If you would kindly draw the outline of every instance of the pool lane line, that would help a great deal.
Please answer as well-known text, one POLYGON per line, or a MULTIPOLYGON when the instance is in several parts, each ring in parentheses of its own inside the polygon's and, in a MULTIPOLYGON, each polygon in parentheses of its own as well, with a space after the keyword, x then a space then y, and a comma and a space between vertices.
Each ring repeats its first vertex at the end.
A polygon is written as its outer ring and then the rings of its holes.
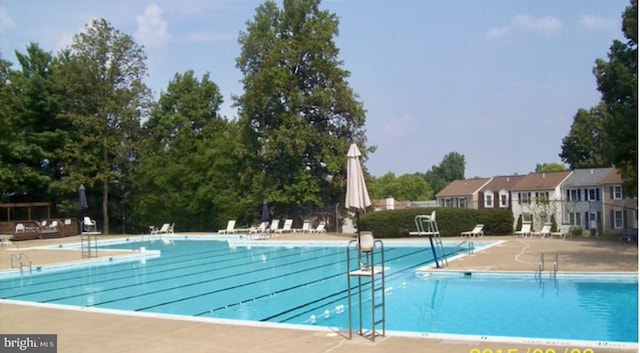
MULTIPOLYGON (((143 283, 134 283, 92 292, 93 293, 100 293, 156 283, 175 279, 187 276, 196 276, 202 274, 222 271, 230 268, 247 267, 254 265, 254 262, 248 262, 239 265, 235 263, 230 265, 213 269, 208 269, 196 272, 191 272, 186 275, 182 274, 169 277, 160 277, 154 280, 146 281, 143 283)), ((112 278, 114 277, 98 281, 94 281, 90 283, 94 285, 118 280, 133 279, 140 276, 135 274, 112 278)), ((50 303, 61 300, 84 296, 89 293, 82 293, 49 299, 39 302, 46 303, 50 303)), ((205 281, 190 283, 188 286, 195 285, 236 276, 237 272, 233 274, 220 277, 210 278, 205 281)), ((50 288, 42 290, 19 294, 20 296, 35 295, 42 293, 51 292, 50 288)), ((167 272, 171 272, 178 269, 168 269, 145 274, 146 275, 158 275, 167 272)), ((175 286, 160 290, 146 293, 144 294, 152 294, 158 292, 186 287, 186 286, 175 286)), ((79 284, 60 289, 65 289, 83 287, 89 284, 84 282, 79 284)), ((272 269, 283 265, 283 264, 262 268, 255 271, 262 271, 272 269)), ((299 260, 284 264, 284 265, 293 264, 306 261, 307 260, 299 260)), ((298 254, 289 254, 279 258, 298 256, 298 254)), ((202 263, 208 265, 214 264, 218 261, 202 263)), ((18 295, 14 295, 3 299, 10 299, 18 295)), ((187 268, 192 266, 178 268, 181 269, 187 268)), ((101 303, 96 303, 96 305, 101 303)))
MULTIPOLYGON (((430 261, 426 261, 400 269, 392 271, 389 275, 385 275, 385 283, 387 280, 392 281, 405 275, 407 271, 413 270, 419 266, 424 266, 435 262, 432 258, 430 261)), ((298 317, 312 313, 322 308, 321 306, 317 306, 292 316, 277 320, 277 322, 282 323, 292 320, 298 317)), ((286 310, 276 315, 272 315, 266 318, 260 319, 260 321, 268 321, 284 315, 294 310, 286 310)), ((336 299, 324 305, 334 304, 348 299, 346 295, 336 299)), ((347 288, 333 294, 325 296, 322 300, 335 296, 335 294, 343 293, 347 294, 347 288)), ((364 283, 363 288, 365 290, 371 290, 371 282, 369 281, 364 283)), ((307 306, 319 301, 317 300, 310 302, 306 305, 300 306, 301 307, 307 306)), ((358 285, 354 284, 351 288, 353 290, 357 289, 358 285)), ((380 286, 375 290, 381 290, 380 286)), ((344 276, 345 272, 340 275, 344 276)), ((351 295, 355 296, 356 294, 351 295)))
MULTIPOLYGON (((317 266, 304 268, 304 269, 281 275, 269 277, 254 281, 248 282, 230 287, 222 288, 212 291, 201 293, 200 294, 182 298, 150 306, 136 309, 138 311, 147 310, 156 307, 196 298, 233 289, 241 288, 242 287, 272 280, 275 278, 280 278, 318 269, 326 269, 328 265, 343 263, 344 260, 340 259, 332 262, 321 264, 317 266)), ((305 285, 325 280, 334 276, 333 274, 307 283, 305 285)), ((421 251, 421 250, 397 257, 395 258, 401 258, 407 256, 412 256, 412 254, 416 254, 421 251)), ((246 299, 225 305, 227 306, 244 301, 252 301, 251 297, 246 299)), ((308 260, 305 259, 288 264, 304 263, 308 263, 308 260)), ((281 267, 283 265, 277 265, 264 269, 269 270, 273 268, 281 267)), ((234 277, 236 274, 225 276, 225 278, 234 277)), ((325 255, 328 256, 334 256, 336 253, 325 255)), ((199 313, 199 314, 211 312, 211 309, 206 312, 199 313)), ((210 282, 208 281, 203 281, 203 283, 210 282)), ((131 298, 138 297, 136 296, 132 296, 131 298)), ((148 294, 155 294, 152 292, 148 294)))
MULTIPOLYGON (((163 268, 161 270, 151 271, 144 274, 147 276, 157 275, 168 272, 173 272, 194 267, 193 265, 189 266, 187 265, 179 267, 170 267, 177 262, 172 261, 158 266, 163 268)), ((94 281, 90 284, 96 284, 136 278, 140 275, 132 272, 140 270, 140 268, 128 268, 127 274, 117 277, 113 277, 99 281, 94 281)), ((250 266, 254 264, 253 262, 246 262, 241 264, 231 264, 211 270, 196 272, 191 272, 187 275, 196 275, 208 272, 222 271, 229 268, 233 268, 241 266, 250 266)), ((66 278, 54 281, 47 281, 36 284, 38 287, 55 283, 62 286, 65 281, 77 281, 78 277, 68 277, 70 273, 66 273, 66 278)), ((105 266, 95 267, 91 266, 86 268, 80 268, 76 271, 84 272, 91 269, 103 269, 109 271, 102 271, 94 276, 105 275, 114 272, 113 267, 105 266)), ((36 291, 20 292, 3 299, 8 299, 19 296, 34 295, 51 291, 51 287, 36 291)), ((199 267, 203 266, 214 265, 218 263, 222 263, 229 262, 229 259, 225 260, 217 260, 197 263, 199 267)), ((176 275, 169 277, 164 277, 144 283, 154 283, 182 277, 185 275, 176 275)), ((293 254, 287 254, 273 258, 275 259, 281 259, 289 257, 298 256, 298 252, 293 254)), ((66 286, 65 289, 71 288, 84 287, 87 283, 82 283, 66 286)), ((116 266, 130 266, 131 262, 124 264, 119 264, 116 266)), ((312 251, 315 252, 324 250, 320 249, 312 251)), ((115 287, 118 289, 124 288, 122 287, 115 287)))
MULTIPOLYGON (((173 287, 165 288, 150 292, 133 296, 125 297, 120 297, 116 299, 98 303, 95 303, 90 306, 94 306, 130 299, 143 295, 147 295, 184 287, 183 285, 178 287, 173 287)), ((40 302, 49 303, 54 302, 75 297, 81 297, 86 295, 88 293, 83 293, 75 295, 55 298, 40 302)), ((225 279, 236 274, 231 275, 225 276, 192 283, 189 286, 202 284, 220 279, 225 279)), ((95 293, 105 292, 132 287, 133 285, 120 286, 122 287, 111 288, 94 292, 95 293)), ((393 259, 401 258, 407 256, 412 256, 424 250, 425 249, 419 248, 418 250, 395 258, 393 259)), ((143 285, 167 280, 167 277, 149 282, 146 282, 142 284, 135 284, 134 286, 143 285)), ((282 264, 276 265, 267 268, 262 268, 260 271, 282 266, 282 264)), ((98 282, 93 282, 93 285, 107 281, 112 281, 115 279, 112 278, 107 280, 98 282)), ((306 261, 305 259, 300 261, 292 262, 286 264, 289 265, 306 261)), ((286 255, 283 257, 299 256, 299 253, 286 255)), ((165 302, 152 306, 154 307, 169 304, 165 302)), ((201 271, 195 274, 210 272, 211 271, 201 271)), ((21 295, 31 295, 38 294, 33 292, 31 293, 21 295)), ((269 280, 280 276, 266 278, 265 280, 269 280)), ((325 256, 333 256, 337 253, 328 254, 325 256)), ((197 296, 193 296, 194 298, 200 296, 208 294, 206 293, 197 296)), ((179 300, 191 299, 191 297, 186 298, 182 298, 179 300)), ((235 267, 238 265, 231 265, 227 267, 235 267)), ((319 250, 327 250, 323 248, 319 248, 319 250)), ((128 276, 132 278, 137 276, 128 276)), ((83 286, 86 284, 78 285, 79 286, 83 286)), ((165 271, 157 271, 160 273, 165 271)), ((251 265, 251 262, 246 265, 251 265)))

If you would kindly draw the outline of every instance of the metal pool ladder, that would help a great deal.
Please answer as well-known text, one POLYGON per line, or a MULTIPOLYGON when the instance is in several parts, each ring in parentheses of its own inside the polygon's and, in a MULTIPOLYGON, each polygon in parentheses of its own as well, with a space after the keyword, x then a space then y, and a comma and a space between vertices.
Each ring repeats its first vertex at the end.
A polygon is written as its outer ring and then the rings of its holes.
MULTIPOLYGON (((544 271, 544 263, 545 265, 544 253, 541 253, 539 259, 538 266, 538 270, 536 274, 539 278, 542 278, 542 274, 544 271)), ((558 253, 555 253, 554 255, 553 272, 550 272, 550 276, 554 278, 555 278, 559 269, 559 266, 558 253)))
POLYGON ((363 283, 363 279, 369 278, 371 297, 371 327, 368 333, 371 340, 374 341, 376 336, 380 334, 379 327, 381 327, 381 336, 385 336, 386 332, 385 283, 385 273, 384 246, 382 241, 378 240, 374 240, 372 233, 364 231, 360 233, 359 239, 350 241, 347 246, 347 277, 348 281, 347 285, 349 333, 349 339, 352 339, 352 302, 351 297, 352 285, 351 283, 352 279, 357 278, 358 305, 359 325, 358 334, 362 336, 368 336, 363 329, 363 300, 362 295, 367 283, 363 283), (358 254, 356 269, 352 269, 351 258, 351 253, 354 247, 354 243, 358 254), (376 302, 376 293, 379 293, 379 302, 376 302), (379 287, 376 281, 376 277, 379 277, 380 282, 379 287), (376 258, 380 261, 377 265, 375 262, 376 258))
POLYGON ((12 254, 11 257, 11 268, 18 267, 14 265, 14 259, 17 261, 19 266, 21 275, 24 274, 24 270, 25 264, 23 261, 28 261, 29 268, 29 272, 31 275, 32 271, 32 262, 30 258, 25 254, 24 253, 20 253, 19 255, 12 254))

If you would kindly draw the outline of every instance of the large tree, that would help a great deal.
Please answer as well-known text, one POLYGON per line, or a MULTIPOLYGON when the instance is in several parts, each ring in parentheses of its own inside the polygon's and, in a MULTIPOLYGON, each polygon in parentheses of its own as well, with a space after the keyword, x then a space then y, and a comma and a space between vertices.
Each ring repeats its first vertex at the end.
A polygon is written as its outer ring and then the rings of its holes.
POLYGON ((285 0, 281 9, 274 2, 268 1, 258 7, 254 18, 247 23, 247 31, 240 34, 241 53, 237 60, 237 66, 243 73, 244 94, 235 98, 239 113, 239 120, 247 159, 246 172, 243 178, 247 191, 258 203, 265 199, 280 213, 293 213, 342 202, 346 172, 346 154, 350 143, 355 141, 366 156, 364 128, 366 112, 347 82, 350 73, 342 68, 343 64, 338 57, 339 51, 333 39, 338 33, 338 19, 336 15, 320 8, 320 0, 285 0))
POLYGON ((466 164, 464 155, 456 152, 451 152, 446 155, 438 166, 434 165, 431 170, 425 173, 425 179, 430 186, 434 194, 436 194, 454 180, 464 179, 465 175, 465 166, 466 164))
POLYGON ((433 199, 433 191, 422 175, 416 174, 407 174, 397 177, 390 172, 379 178, 373 178, 368 184, 368 190, 372 199, 382 199, 388 197, 393 197, 397 200, 425 201, 433 199))
POLYGON ((0 195, 3 199, 16 189, 17 183, 16 171, 12 163, 12 159, 16 156, 14 143, 16 131, 14 128, 14 121, 12 118, 12 109, 15 99, 11 93, 10 80, 13 71, 10 62, 3 59, 0 54, 0 124, 3 128, 0 129, 0 195))
POLYGON ((594 71, 598 84, 598 89, 602 95, 602 104, 606 105, 608 113, 604 122, 604 127, 611 142, 612 148, 610 158, 611 162, 621 170, 628 194, 637 196, 638 144, 638 96, 637 75, 638 71, 637 38, 638 34, 637 23, 637 0, 631 0, 630 5, 625 10, 622 17, 622 30, 627 41, 623 42, 615 40, 610 48, 607 61, 603 59, 597 59, 594 71))
MULTIPOLYGON (((130 187, 130 174, 137 156, 136 151, 141 119, 145 114, 151 91, 144 85, 143 80, 146 75, 146 55, 142 47, 134 42, 130 36, 120 32, 104 19, 98 19, 91 22, 84 31, 76 35, 70 48, 61 54, 62 64, 59 79, 63 86, 66 97, 64 109, 67 117, 72 121, 74 127, 73 142, 67 145, 64 163, 68 175, 66 179, 70 188, 77 188, 80 183, 84 184, 89 192, 97 192, 101 197, 103 231, 109 234, 109 200, 110 192, 121 194, 130 187)), ((120 202, 114 202, 113 207, 120 207, 120 202)))
POLYGON ((637 45, 637 0, 631 0, 622 17, 622 30, 627 42, 615 40, 611 46, 608 55, 608 60, 598 59, 593 70, 601 96, 600 105, 588 111, 583 109, 579 110, 569 133, 563 140, 561 158, 573 168, 617 166, 621 171, 621 175, 625 182, 625 193, 631 196, 637 196, 638 143, 637 72, 638 68, 637 45))
POLYGON ((193 70, 182 74, 176 74, 152 110, 148 121, 144 124, 145 138, 143 139, 135 190, 135 221, 139 223, 159 224, 167 222, 176 222, 183 231, 215 230, 225 221, 239 216, 236 212, 241 203, 238 197, 237 186, 239 175, 239 163, 234 153, 237 147, 237 140, 232 128, 233 124, 226 121, 217 114, 223 99, 218 87, 206 73, 201 80, 194 76, 193 70))
POLYGON ((56 97, 55 81, 52 77, 55 70, 54 59, 51 54, 42 50, 35 44, 30 44, 25 53, 16 52, 20 70, 6 72, 3 84, 1 103, 5 111, 1 114, 7 119, 2 140, 4 152, 1 159, 10 167, 0 180, 5 190, 3 191, 4 199, 10 201, 39 201, 55 199, 49 189, 55 174, 55 167, 61 147, 65 140, 63 130, 66 126, 58 118, 58 101, 56 97))
POLYGON ((610 141, 603 126, 607 112, 606 107, 602 104, 597 107, 587 110, 583 109, 579 109, 574 118, 569 134, 562 139, 562 151, 559 155, 563 161, 569 164, 570 169, 607 167, 612 165, 609 161, 610 141))

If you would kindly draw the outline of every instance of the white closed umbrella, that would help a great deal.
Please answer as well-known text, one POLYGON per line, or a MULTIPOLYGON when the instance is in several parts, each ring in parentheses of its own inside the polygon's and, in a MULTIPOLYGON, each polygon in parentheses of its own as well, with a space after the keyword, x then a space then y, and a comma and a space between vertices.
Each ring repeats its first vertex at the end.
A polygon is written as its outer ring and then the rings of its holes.
POLYGON ((347 154, 347 186, 345 202, 345 207, 356 214, 356 225, 358 241, 358 248, 360 252, 360 234, 359 217, 360 211, 363 211, 372 204, 371 203, 365 181, 360 160, 361 154, 356 144, 351 144, 351 145, 347 154))
POLYGON ((364 210, 371 205, 371 203, 364 178, 360 158, 361 154, 356 144, 351 144, 347 156, 347 185, 345 203, 345 207, 356 214, 364 210))

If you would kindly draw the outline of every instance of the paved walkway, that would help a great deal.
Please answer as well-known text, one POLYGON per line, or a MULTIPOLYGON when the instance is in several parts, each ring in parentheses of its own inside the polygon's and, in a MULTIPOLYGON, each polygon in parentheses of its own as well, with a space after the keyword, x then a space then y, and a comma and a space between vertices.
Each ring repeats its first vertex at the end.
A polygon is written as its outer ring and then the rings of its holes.
MULTIPOLYGON (((318 330, 296 330, 270 327, 266 324, 257 326, 214 323, 189 319, 172 319, 150 315, 122 315, 89 309, 70 310, 0 302, 0 333, 53 333, 58 335, 59 352, 227 352, 231 353, 272 352, 303 352, 308 353, 325 352, 346 353, 373 352, 450 352, 454 353, 497 352, 524 353, 549 352, 637 352, 638 348, 602 347, 582 347, 560 342, 524 342, 520 343, 489 341, 480 337, 407 337, 392 335, 377 338, 375 343, 357 335, 349 341, 344 333, 318 330)), ((535 271, 541 252, 550 257, 558 253, 560 271, 577 272, 638 272, 638 250, 637 245, 589 239, 575 239, 569 240, 508 237, 485 237, 473 241, 502 240, 500 244, 449 263, 449 270, 462 271, 535 271)), ((16 243, 18 248, 13 247, 0 250, 0 269, 9 269, 11 255, 22 252, 30 258, 34 266, 81 260, 80 250, 53 250, 29 249, 37 246, 66 244, 79 241, 78 236, 60 239, 27 241, 16 243)), ((348 238, 324 235, 283 234, 271 240, 330 240, 347 242, 348 238)), ((99 251, 100 257, 121 256, 121 252, 99 251)), ((450 240, 463 241, 458 238, 450 240)))

